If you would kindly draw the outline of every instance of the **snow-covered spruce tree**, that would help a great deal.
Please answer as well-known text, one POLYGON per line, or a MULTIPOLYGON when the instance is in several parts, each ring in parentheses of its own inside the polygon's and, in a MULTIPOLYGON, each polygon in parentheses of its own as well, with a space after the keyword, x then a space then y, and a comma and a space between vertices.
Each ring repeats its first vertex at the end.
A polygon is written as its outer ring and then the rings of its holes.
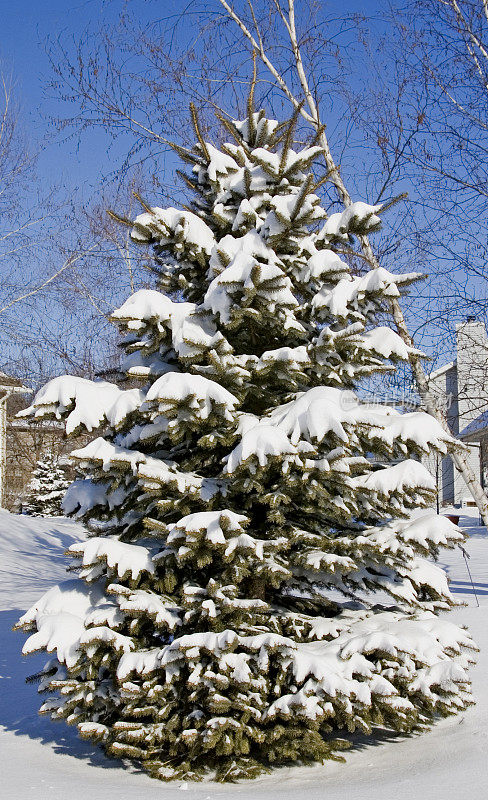
POLYGON ((110 755, 138 760, 156 778, 199 777, 209 771, 221 781, 253 776, 272 765, 336 758, 343 732, 383 727, 406 732, 470 704, 467 670, 472 642, 467 632, 435 614, 452 606, 445 573, 432 562, 441 547, 453 546, 463 535, 445 517, 410 514, 432 502, 435 482, 416 457, 433 449, 445 453, 446 432, 424 413, 403 414, 358 402, 351 389, 364 377, 393 367, 392 361, 408 358, 408 347, 381 321, 387 298, 398 295, 417 275, 394 275, 380 268, 355 278, 338 254, 355 234, 378 228, 380 209, 361 203, 326 218, 310 168, 320 148, 292 149, 294 121, 281 126, 250 106, 248 118, 226 126, 231 141, 219 150, 202 138, 194 115, 198 142, 193 151, 178 150, 191 169, 185 180, 197 197, 190 210, 148 208, 133 222, 133 241, 154 244, 158 290, 138 290, 111 317, 122 331, 126 373, 140 389, 64 376, 42 388, 27 414, 65 418, 68 434, 100 429, 98 438, 71 454, 81 474, 67 493, 64 510, 81 518, 93 536, 69 549, 80 578, 53 588, 21 618, 18 626, 32 632, 23 652, 46 649, 54 655, 40 675, 41 689, 52 693, 40 711, 78 726, 81 736, 101 743, 110 755))
POLYGON ((65 494, 71 482, 66 476, 66 472, 59 463, 59 459, 48 453, 38 460, 31 479, 22 496, 20 503, 20 512, 27 515, 36 516, 59 516, 63 514, 62 503, 65 494))

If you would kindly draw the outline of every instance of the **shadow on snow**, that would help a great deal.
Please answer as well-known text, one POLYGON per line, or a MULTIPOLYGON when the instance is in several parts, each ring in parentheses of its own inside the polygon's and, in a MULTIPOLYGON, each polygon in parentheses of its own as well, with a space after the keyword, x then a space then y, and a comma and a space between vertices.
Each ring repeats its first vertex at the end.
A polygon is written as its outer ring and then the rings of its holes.
POLYGON ((109 768, 121 768, 121 761, 114 761, 106 757, 101 748, 79 738, 75 727, 67 725, 65 722, 55 723, 48 717, 38 716, 38 710, 45 695, 38 695, 36 684, 26 684, 26 678, 41 668, 47 659, 45 653, 24 657, 20 653, 26 635, 11 629, 23 612, 15 609, 0 612, 0 725, 19 736, 27 736, 44 744, 49 744, 56 753, 67 754, 88 761, 93 765, 109 768))

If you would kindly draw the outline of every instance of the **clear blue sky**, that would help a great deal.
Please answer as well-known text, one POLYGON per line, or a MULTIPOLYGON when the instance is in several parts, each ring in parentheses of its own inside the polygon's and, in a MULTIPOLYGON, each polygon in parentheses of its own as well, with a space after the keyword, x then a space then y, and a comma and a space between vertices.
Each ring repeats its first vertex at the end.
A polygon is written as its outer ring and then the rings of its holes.
MULTIPOLYGON (((47 137, 48 145, 40 160, 41 177, 48 183, 66 183, 69 187, 78 188, 85 185, 94 191, 101 171, 106 173, 109 165, 106 150, 108 140, 101 132, 86 134, 81 144, 76 138, 67 141, 56 134, 49 122, 49 115, 56 117, 61 105, 46 95, 45 86, 51 76, 45 45, 47 37, 61 36, 65 44, 72 35, 75 39, 89 26, 96 26, 101 20, 115 20, 124 7, 135 9, 142 19, 154 18, 155 13, 165 15, 183 10, 185 3, 181 0, 22 0, 16 3, 0 0, 1 23, 0 62, 5 73, 13 73, 17 95, 32 143, 39 143, 47 137)), ((347 12, 361 11, 371 13, 380 12, 386 6, 385 0, 351 0, 347 6, 347 12)), ((200 6, 220 8, 217 2, 203 0, 200 6)), ((333 10, 334 4, 329 2, 329 7, 333 10)))
MULTIPOLYGON (((4 73, 13 75, 16 96, 21 108, 22 119, 33 147, 45 142, 39 161, 39 173, 44 190, 49 190, 50 186, 65 186, 68 196, 86 200, 96 194, 103 175, 109 172, 113 157, 117 155, 117 144, 110 154, 106 151, 110 140, 101 130, 85 132, 80 142, 77 136, 68 139, 55 130, 50 119, 62 115, 60 100, 47 96, 45 87, 51 76, 49 61, 45 52, 46 38, 61 36, 64 44, 73 36, 75 40, 89 27, 96 27, 102 21, 114 21, 126 6, 135 11, 143 20, 184 10, 186 3, 181 0, 26 0, 16 3, 0 0, 1 23, 0 60, 4 73)), ((344 9, 341 3, 338 13, 362 12, 375 15, 381 28, 382 11, 388 6, 388 0, 351 0, 344 9)), ((199 5, 211 9, 221 8, 216 0, 200 0, 199 5)), ((337 7, 332 1, 325 4, 331 12, 337 7)))
POLYGON ((48 184, 66 183, 69 187, 78 188, 87 182, 94 188, 100 171, 107 166, 104 137, 92 135, 79 147, 78 141, 73 139, 67 141, 57 135, 49 121, 49 115, 56 116, 57 103, 47 96, 45 87, 50 77, 50 67, 45 49, 46 37, 78 35, 98 20, 117 15, 124 5, 123 0, 23 0, 19 4, 0 0, 2 34, 0 40, 0 57, 4 73, 13 75, 16 99, 19 104, 32 147, 46 141, 47 146, 40 159, 39 167, 42 179, 48 184))

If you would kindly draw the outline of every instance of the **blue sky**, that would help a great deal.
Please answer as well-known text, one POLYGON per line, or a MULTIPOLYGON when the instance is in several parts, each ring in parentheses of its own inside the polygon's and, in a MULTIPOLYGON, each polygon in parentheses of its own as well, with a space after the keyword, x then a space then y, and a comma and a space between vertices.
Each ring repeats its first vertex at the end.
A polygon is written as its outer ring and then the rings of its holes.
MULTIPOLYGON (((38 170, 42 188, 47 191, 53 186, 63 186, 67 196, 79 201, 96 197, 101 187, 102 176, 107 174, 124 144, 116 143, 109 152, 110 137, 100 130, 85 132, 81 138, 57 132, 51 120, 63 114, 62 102, 46 93, 46 85, 51 77, 49 61, 45 51, 46 38, 60 36, 64 43, 76 38, 89 27, 96 28, 101 21, 114 21, 126 6, 136 11, 142 20, 183 10, 185 3, 180 0, 96 0, 27 0, 17 4, 0 0, 2 32, 0 40, 0 58, 4 73, 14 75, 15 94, 21 108, 21 118, 33 149, 41 146, 38 170)), ((376 15, 378 29, 383 29, 383 11, 388 5, 388 0, 352 0, 339 13, 358 11, 376 15)), ((220 8, 216 0, 200 0, 199 6, 211 9, 220 8)), ((329 110, 330 130, 333 126, 334 108, 329 110)), ((333 11, 336 5, 330 2, 327 8, 333 11)), ((352 162, 357 154, 352 151, 352 162)))
MULTIPOLYGON (((104 20, 114 20, 126 6, 137 11, 142 19, 154 17, 155 12, 161 14, 181 11, 185 4, 179 0, 95 0, 24 0, 20 3, 4 2, 0 4, 2 31, 0 41, 0 62, 6 74, 13 73, 16 93, 32 145, 44 142, 46 147, 40 159, 40 173, 45 184, 62 182, 73 188, 83 187, 89 191, 95 191, 101 172, 107 172, 110 163, 107 151, 108 138, 102 133, 85 134, 81 142, 75 137, 68 140, 54 130, 49 117, 56 117, 62 105, 46 92, 46 85, 51 75, 45 45, 47 37, 61 37, 65 43, 72 37, 77 37, 86 29, 104 20)), ((380 14, 386 3, 382 0, 352 0, 347 7, 348 13, 359 11, 380 14)), ((218 8, 216 0, 203 1, 199 7, 218 8)))
POLYGON ((13 75, 16 98, 21 107, 22 117, 32 147, 45 146, 40 158, 39 170, 45 185, 62 183, 76 189, 86 184, 94 190, 101 170, 106 168, 105 136, 92 134, 80 145, 76 139, 67 140, 56 132, 49 119, 50 115, 55 117, 60 104, 50 97, 45 88, 50 76, 50 67, 45 49, 46 37, 76 36, 82 33, 88 25, 92 25, 102 18, 117 14, 125 4, 119 0, 28 0, 21 3, 1 3, 2 34, 0 41, 0 56, 4 72, 13 75))

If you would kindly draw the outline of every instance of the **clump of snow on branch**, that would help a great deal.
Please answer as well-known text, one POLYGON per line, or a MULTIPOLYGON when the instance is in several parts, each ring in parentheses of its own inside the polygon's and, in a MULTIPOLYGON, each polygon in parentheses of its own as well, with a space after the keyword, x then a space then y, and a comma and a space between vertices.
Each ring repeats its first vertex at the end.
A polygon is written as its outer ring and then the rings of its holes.
POLYGON ((460 529, 427 509, 435 500, 435 481, 419 459, 433 450, 443 456, 452 440, 439 423, 423 412, 406 413, 362 402, 355 390, 363 379, 395 368, 396 362, 419 354, 388 327, 387 309, 420 275, 397 275, 380 267, 355 277, 349 267, 355 239, 380 227, 382 207, 360 202, 327 216, 311 169, 322 148, 294 145, 293 120, 283 127, 251 108, 245 120, 221 122, 230 136, 220 148, 205 140, 193 108, 196 143, 193 149, 175 148, 189 167, 187 182, 197 198, 188 209, 145 207, 130 229, 133 242, 154 247, 156 288, 137 291, 110 316, 119 330, 124 357, 116 383, 63 376, 46 384, 23 415, 64 420, 67 433, 96 432, 94 440, 80 443, 70 456, 77 475, 64 500, 64 510, 86 524, 90 538, 69 548, 70 564, 79 577, 51 589, 17 623, 30 634, 23 652, 47 651, 53 656, 39 675, 41 689, 50 691, 42 712, 76 725, 82 737, 100 743, 111 756, 138 761, 156 779, 201 778, 210 772, 221 781, 254 776, 273 765, 335 758, 343 730, 370 733, 375 726, 407 732, 470 705, 468 670, 474 646, 468 633, 435 615, 455 605, 445 573, 434 560, 464 539, 460 529))

